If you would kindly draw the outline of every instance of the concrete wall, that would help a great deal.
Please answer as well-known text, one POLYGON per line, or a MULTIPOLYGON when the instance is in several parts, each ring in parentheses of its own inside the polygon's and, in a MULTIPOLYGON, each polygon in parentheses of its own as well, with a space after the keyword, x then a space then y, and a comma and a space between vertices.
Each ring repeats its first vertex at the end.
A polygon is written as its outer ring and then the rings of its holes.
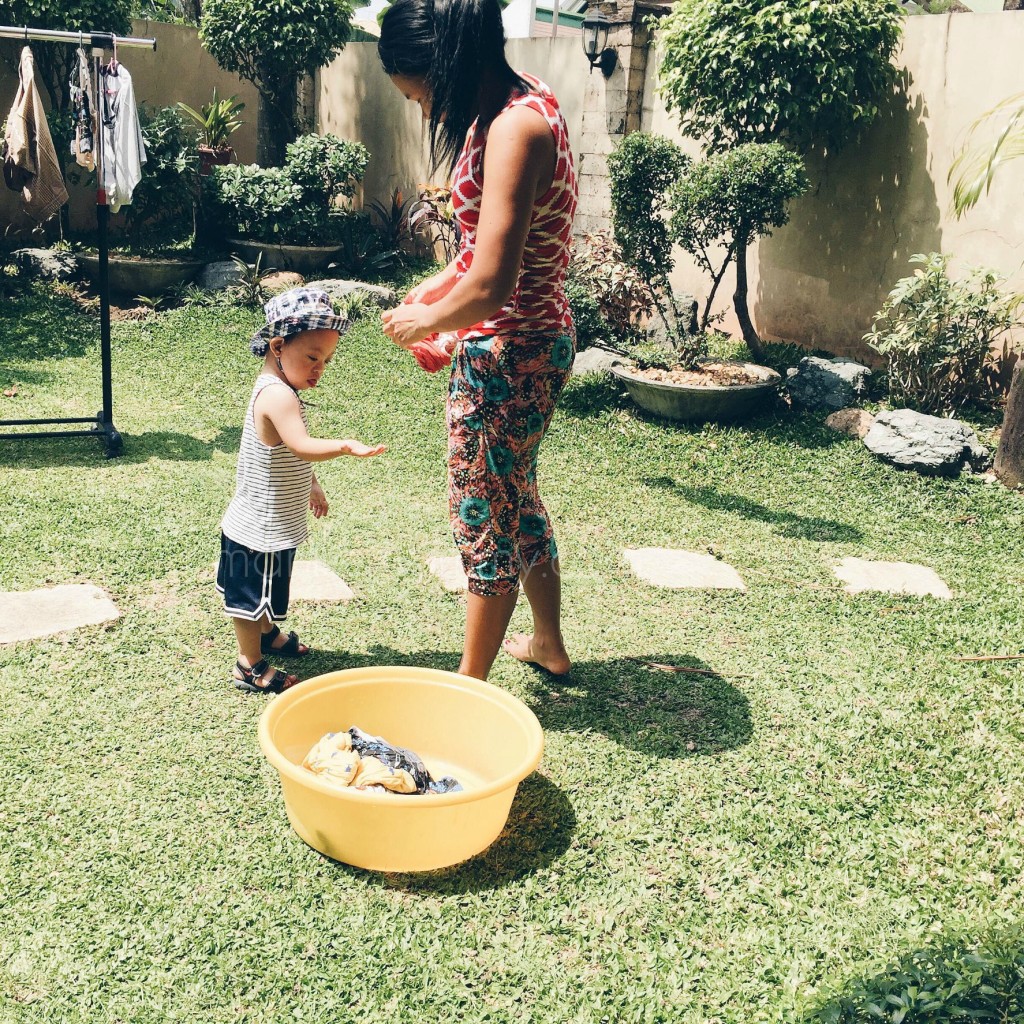
MULTIPOLYGON (((953 271, 984 264, 1007 275, 1014 290, 1024 289, 1024 210, 1019 200, 1020 170, 1011 165, 1002 173, 990 195, 960 222, 951 213, 952 188, 947 182, 948 172, 972 122, 1001 100, 1021 90, 1018 63, 1024 44, 1024 17, 1003 12, 992 14, 932 16, 907 19, 899 61, 909 76, 863 139, 833 156, 814 155, 807 161, 812 190, 791 206, 791 223, 753 247, 749 256, 751 305, 757 329, 767 338, 786 339, 840 353, 871 357, 861 339, 895 281, 913 272, 908 258, 918 252, 943 251, 953 255, 953 271)), ((692 140, 683 140, 656 93, 657 59, 650 67, 645 99, 644 128, 675 138, 696 155, 692 140)), ((706 291, 706 281, 683 255, 674 276, 675 284, 700 296, 706 291)), ((736 331, 735 321, 728 309, 734 284, 730 274, 724 281, 718 308, 727 313, 724 327, 736 331)))
MULTIPOLYGON (((253 162, 256 157, 256 119, 259 95, 251 84, 221 70, 213 59, 200 45, 196 30, 188 27, 139 20, 132 23, 135 36, 156 38, 157 51, 135 48, 119 50, 119 56, 131 72, 137 102, 154 106, 167 106, 183 101, 197 109, 210 100, 214 86, 222 98, 237 94, 247 107, 241 115, 245 123, 231 138, 240 162, 253 162)), ((94 224, 95 184, 90 187, 72 187, 72 226, 87 229, 94 224)), ((8 61, 0 61, 0 120, 4 118, 17 89, 17 70, 8 61)), ((9 224, 25 224, 21 215, 19 195, 0 188, 0 229, 9 224)), ((20 54, 20 44, 7 44, 4 53, 20 54)), ((32 43, 33 47, 56 44, 32 43)))
MULTIPOLYGON (((329 67, 322 70, 318 77, 318 118, 321 131, 333 133, 342 138, 362 141, 371 154, 362 188, 363 199, 388 201, 396 186, 408 195, 419 183, 444 181, 447 169, 431 171, 427 154, 427 136, 418 105, 405 99, 392 84, 381 68, 375 42, 350 43, 329 67)), ((550 85, 558 97, 577 146, 579 133, 573 129, 581 123, 586 63, 578 38, 514 39, 508 42, 507 53, 513 67, 540 77, 550 85)))

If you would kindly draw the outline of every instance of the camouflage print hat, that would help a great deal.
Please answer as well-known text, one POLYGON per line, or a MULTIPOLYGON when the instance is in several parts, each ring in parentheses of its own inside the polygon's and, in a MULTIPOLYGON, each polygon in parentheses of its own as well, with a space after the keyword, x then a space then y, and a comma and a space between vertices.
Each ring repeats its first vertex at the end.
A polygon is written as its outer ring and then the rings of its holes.
POLYGON ((335 330, 344 335, 351 323, 343 317, 336 315, 327 292, 307 287, 296 287, 270 299, 264 306, 267 322, 251 339, 250 347, 254 355, 264 356, 268 350, 270 340, 275 337, 287 337, 304 331, 323 329, 335 330))

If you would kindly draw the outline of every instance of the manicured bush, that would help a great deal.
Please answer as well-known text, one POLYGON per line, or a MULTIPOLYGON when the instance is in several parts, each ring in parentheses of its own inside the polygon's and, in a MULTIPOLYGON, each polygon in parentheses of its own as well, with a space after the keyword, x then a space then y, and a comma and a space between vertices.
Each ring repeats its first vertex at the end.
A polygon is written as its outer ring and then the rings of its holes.
POLYGON ((953 414, 969 402, 990 401, 995 397, 994 380, 989 372, 994 346, 1012 328, 1021 324, 1022 296, 1010 296, 1000 290, 1003 279, 992 270, 975 270, 964 281, 953 281, 948 272, 949 256, 938 253, 912 255, 911 262, 921 264, 921 268, 898 282, 874 320, 873 329, 863 339, 887 359, 890 403, 940 415, 953 414))

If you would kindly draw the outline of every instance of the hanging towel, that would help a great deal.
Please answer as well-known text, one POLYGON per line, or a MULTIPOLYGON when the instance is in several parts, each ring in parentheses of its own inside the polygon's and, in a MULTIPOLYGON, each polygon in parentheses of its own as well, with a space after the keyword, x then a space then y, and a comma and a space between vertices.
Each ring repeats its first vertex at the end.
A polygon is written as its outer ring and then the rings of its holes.
POLYGON ((109 68, 101 69, 103 155, 103 184, 111 210, 116 214, 122 205, 130 204, 134 191, 142 176, 141 166, 147 161, 135 100, 131 75, 123 64, 118 64, 115 72, 110 72, 109 68))
POLYGON ((10 189, 21 192, 27 215, 40 224, 50 219, 69 198, 64 184, 59 161, 51 137, 41 97, 35 83, 34 59, 31 50, 27 45, 22 51, 19 68, 19 89, 8 117, 4 145, 4 177, 10 189))

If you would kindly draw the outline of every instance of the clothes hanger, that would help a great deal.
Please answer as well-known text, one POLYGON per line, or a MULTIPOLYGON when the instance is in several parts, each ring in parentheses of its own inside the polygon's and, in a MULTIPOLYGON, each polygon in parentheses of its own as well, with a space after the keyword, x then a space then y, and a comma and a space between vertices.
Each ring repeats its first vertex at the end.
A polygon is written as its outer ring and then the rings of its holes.
POLYGON ((112 44, 113 54, 108 66, 108 73, 117 77, 118 72, 117 49, 117 42, 116 35, 112 34, 112 44))

